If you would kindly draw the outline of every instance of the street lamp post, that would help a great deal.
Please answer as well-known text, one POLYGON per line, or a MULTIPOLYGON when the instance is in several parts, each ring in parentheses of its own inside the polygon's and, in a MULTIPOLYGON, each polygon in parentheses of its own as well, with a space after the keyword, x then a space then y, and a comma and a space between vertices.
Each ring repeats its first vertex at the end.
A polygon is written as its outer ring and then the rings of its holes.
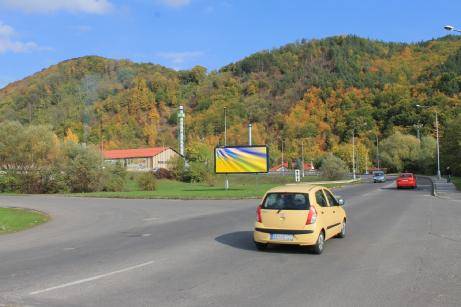
MULTIPOLYGON (((439 135, 439 131, 438 114, 437 110, 434 110, 435 114, 436 135, 436 150, 437 158, 436 156, 437 162, 437 176, 439 180, 441 179, 440 162, 440 154, 439 135)), ((431 106, 426 106, 417 104, 416 107, 421 108, 431 108, 431 106)))
POLYGON ((451 25, 446 25, 445 24, 444 29, 448 31, 453 31, 461 33, 461 30, 458 29, 451 25))
POLYGON ((356 128, 352 129, 352 146, 353 144, 352 151, 352 161, 353 175, 353 179, 356 180, 356 176, 355 161, 355 129, 356 128))
POLYGON ((441 179, 440 162, 440 153, 439 136, 439 132, 438 117, 438 113, 436 109, 435 111, 436 130, 436 140, 437 140, 436 144, 437 156, 437 176, 439 180, 441 179))

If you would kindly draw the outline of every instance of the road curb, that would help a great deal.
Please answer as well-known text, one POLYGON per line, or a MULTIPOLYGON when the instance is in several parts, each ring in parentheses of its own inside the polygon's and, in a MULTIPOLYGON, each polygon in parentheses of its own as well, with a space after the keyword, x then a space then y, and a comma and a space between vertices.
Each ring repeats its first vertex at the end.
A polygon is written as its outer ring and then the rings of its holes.
POLYGON ((435 197, 438 197, 435 181, 434 183, 433 179, 429 176, 425 176, 417 175, 417 177, 428 179, 431 183, 431 195, 435 197))

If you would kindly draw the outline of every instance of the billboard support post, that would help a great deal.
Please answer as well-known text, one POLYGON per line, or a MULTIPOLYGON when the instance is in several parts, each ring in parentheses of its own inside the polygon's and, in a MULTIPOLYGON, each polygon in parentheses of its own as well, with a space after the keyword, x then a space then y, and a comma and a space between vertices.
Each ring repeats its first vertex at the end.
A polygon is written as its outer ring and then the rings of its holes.
POLYGON ((297 182, 297 183, 301 181, 301 179, 300 170, 298 169, 296 169, 294 175, 295 173, 295 182, 297 182))

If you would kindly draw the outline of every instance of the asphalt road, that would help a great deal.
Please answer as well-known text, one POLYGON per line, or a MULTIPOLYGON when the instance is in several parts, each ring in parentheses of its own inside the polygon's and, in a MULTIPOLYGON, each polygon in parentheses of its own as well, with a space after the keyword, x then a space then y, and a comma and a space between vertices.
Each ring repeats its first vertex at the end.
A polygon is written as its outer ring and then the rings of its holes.
POLYGON ((264 252, 256 251, 252 243, 252 227, 257 200, 217 201, 132 200, 69 198, 48 196, 0 197, 0 206, 28 207, 48 212, 54 218, 51 222, 20 233, 0 236, 0 306, 283 306, 461 306, 461 203, 432 197, 421 181, 419 190, 395 190, 391 182, 383 184, 366 184, 350 186, 336 191, 346 199, 345 207, 348 213, 348 233, 346 239, 333 239, 327 242, 323 255, 314 255, 304 248, 273 247, 264 252))

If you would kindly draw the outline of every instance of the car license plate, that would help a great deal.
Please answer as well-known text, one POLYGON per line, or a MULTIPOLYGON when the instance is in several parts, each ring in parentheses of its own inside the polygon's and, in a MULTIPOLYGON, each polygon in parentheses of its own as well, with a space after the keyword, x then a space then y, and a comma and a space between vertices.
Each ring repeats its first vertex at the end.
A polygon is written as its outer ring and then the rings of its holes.
POLYGON ((271 240, 284 241, 293 241, 293 235, 291 234, 270 234, 270 238, 271 240))

